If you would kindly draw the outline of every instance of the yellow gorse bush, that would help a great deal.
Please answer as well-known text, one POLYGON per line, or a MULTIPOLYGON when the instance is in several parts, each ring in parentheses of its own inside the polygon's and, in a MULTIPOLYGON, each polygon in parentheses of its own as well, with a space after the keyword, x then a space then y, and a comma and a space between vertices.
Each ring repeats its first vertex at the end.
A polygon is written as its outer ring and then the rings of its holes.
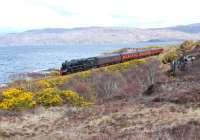
POLYGON ((66 101, 71 104, 75 106, 84 107, 88 107, 92 105, 92 103, 88 101, 87 101, 81 96, 77 93, 71 90, 67 90, 63 92, 63 96, 66 101))
POLYGON ((105 67, 106 72, 107 71, 112 71, 110 72, 115 71, 127 69, 131 66, 133 66, 137 65, 141 63, 144 63, 146 61, 143 59, 139 59, 137 60, 132 60, 124 62, 119 64, 111 65, 107 67, 105 67))
POLYGON ((53 80, 48 80, 48 81, 51 86, 52 87, 59 86, 63 85, 66 81, 70 79, 69 77, 58 77, 60 78, 51 79, 53 80))
POLYGON ((38 87, 43 89, 46 88, 51 88, 56 86, 60 86, 64 84, 66 81, 70 79, 69 77, 65 76, 63 77, 62 77, 51 79, 40 80, 36 82, 36 83, 38 87))
POLYGON ((91 70, 86 70, 88 71, 79 72, 74 75, 77 76, 81 78, 86 78, 90 76, 91 76, 91 70))
POLYGON ((37 82, 38 87, 43 88, 50 88, 51 86, 50 82, 47 80, 41 80, 37 82))
POLYGON ((46 107, 62 105, 66 100, 66 103, 72 104, 73 106, 82 107, 88 107, 92 105, 92 103, 86 100, 81 96, 77 93, 73 91, 69 90, 61 91, 55 88, 49 88, 43 89, 40 93, 36 94, 24 90, 22 89, 13 88, 6 90, 1 94, 0 103, 0 109, 9 110, 17 110, 28 109, 33 108, 38 104, 42 105, 46 107))
POLYGON ((6 110, 13 109, 19 109, 32 108, 36 106, 36 101, 33 100, 34 96, 34 93, 30 92, 28 92, 22 89, 12 88, 4 91, 3 90, 2 96, 2 100, 0 102, 0 109, 8 109, 6 110))
POLYGON ((43 89, 37 96, 37 98, 36 98, 38 103, 43 105, 44 106, 48 106, 46 107, 51 106, 62 105, 63 101, 61 97, 60 96, 61 91, 60 93, 60 91, 54 88, 45 88, 47 89, 43 89))

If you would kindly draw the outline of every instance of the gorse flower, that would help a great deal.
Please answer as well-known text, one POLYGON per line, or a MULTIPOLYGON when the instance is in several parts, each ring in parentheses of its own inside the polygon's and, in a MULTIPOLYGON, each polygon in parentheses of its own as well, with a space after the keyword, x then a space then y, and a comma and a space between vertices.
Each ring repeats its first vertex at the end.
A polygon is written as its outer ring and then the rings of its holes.
POLYGON ((34 96, 34 93, 30 92, 28 92, 22 89, 12 88, 7 90, 2 93, 2 101, 0 103, 0 109, 19 109, 32 108, 36 106, 36 101, 33 100, 34 96))
POLYGON ((107 71, 112 71, 110 72, 115 71, 124 70, 129 68, 129 67, 137 65, 141 63, 144 63, 145 61, 145 59, 140 59, 136 60, 132 60, 125 62, 113 65, 111 65, 107 67, 105 67, 106 72, 107 71))
POLYGON ((91 76, 91 70, 86 71, 80 72, 74 75, 77 76, 81 78, 86 78, 90 76, 91 76))
POLYGON ((66 76, 64 77, 55 78, 50 80, 44 79, 46 80, 41 80, 37 81, 37 85, 38 87, 43 89, 46 88, 51 88, 57 86, 61 86, 67 81, 71 78, 66 76))
POLYGON ((48 107, 49 106, 51 106, 62 105, 63 101, 61 97, 60 96, 60 91, 54 88, 47 88, 43 90, 42 90, 37 96, 36 98, 38 103, 48 107))
POLYGON ((41 88, 50 88, 52 86, 50 82, 47 80, 41 80, 37 82, 37 85, 41 88))
POLYGON ((91 106, 91 103, 87 101, 81 96, 77 93, 73 91, 69 90, 66 90, 62 91, 55 88, 46 88, 41 91, 37 94, 23 90, 24 89, 12 88, 4 91, 3 92, 0 99, 0 109, 10 110, 14 109, 17 110, 34 108, 37 104, 40 104, 46 107, 62 105, 64 102, 65 100, 65 103, 68 103, 78 107, 87 107, 91 106))

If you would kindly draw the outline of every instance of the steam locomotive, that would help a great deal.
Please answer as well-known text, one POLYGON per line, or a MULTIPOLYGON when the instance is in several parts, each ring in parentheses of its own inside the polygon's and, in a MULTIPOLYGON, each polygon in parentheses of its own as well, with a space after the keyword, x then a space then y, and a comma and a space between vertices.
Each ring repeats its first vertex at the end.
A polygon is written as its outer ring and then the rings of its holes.
POLYGON ((134 52, 128 53, 115 54, 107 56, 103 56, 93 57, 81 59, 74 59, 70 61, 67 61, 67 59, 64 63, 63 62, 60 70, 60 74, 63 75, 70 73, 72 73, 87 70, 89 69, 101 67, 114 64, 120 63, 134 59, 138 59, 143 58, 150 56, 157 55, 163 52, 163 49, 161 48, 156 48, 158 49, 153 49, 139 50, 134 52))

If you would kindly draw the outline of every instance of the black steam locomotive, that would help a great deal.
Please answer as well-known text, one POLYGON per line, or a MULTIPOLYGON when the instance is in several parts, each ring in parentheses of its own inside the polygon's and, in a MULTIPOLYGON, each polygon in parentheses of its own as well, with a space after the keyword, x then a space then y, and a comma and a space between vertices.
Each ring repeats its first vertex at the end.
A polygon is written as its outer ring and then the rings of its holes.
POLYGON ((102 67, 105 66, 119 63, 134 59, 138 59, 150 56, 157 55, 161 53, 162 53, 163 49, 161 48, 157 48, 159 49, 155 49, 139 50, 134 52, 128 53, 115 54, 108 56, 103 56, 95 57, 80 59, 76 59, 69 61, 65 61, 64 64, 63 62, 60 70, 60 74, 63 75, 70 73, 79 72, 77 71, 82 71, 94 68, 102 67))

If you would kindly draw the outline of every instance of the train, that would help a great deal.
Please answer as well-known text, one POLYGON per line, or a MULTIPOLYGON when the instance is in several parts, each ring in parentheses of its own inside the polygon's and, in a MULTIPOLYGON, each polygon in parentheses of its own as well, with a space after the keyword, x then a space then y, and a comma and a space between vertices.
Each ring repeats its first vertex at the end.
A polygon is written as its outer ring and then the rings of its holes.
POLYGON ((131 60, 135 59, 139 59, 144 58, 150 56, 158 55, 163 52, 163 48, 153 48, 155 49, 151 49, 137 50, 138 51, 124 53, 114 54, 107 56, 100 56, 87 58, 79 59, 75 59, 68 61, 66 60, 62 65, 60 69, 60 73, 61 75, 65 75, 71 73, 88 70, 90 69, 102 67, 115 64, 120 63, 131 60))

